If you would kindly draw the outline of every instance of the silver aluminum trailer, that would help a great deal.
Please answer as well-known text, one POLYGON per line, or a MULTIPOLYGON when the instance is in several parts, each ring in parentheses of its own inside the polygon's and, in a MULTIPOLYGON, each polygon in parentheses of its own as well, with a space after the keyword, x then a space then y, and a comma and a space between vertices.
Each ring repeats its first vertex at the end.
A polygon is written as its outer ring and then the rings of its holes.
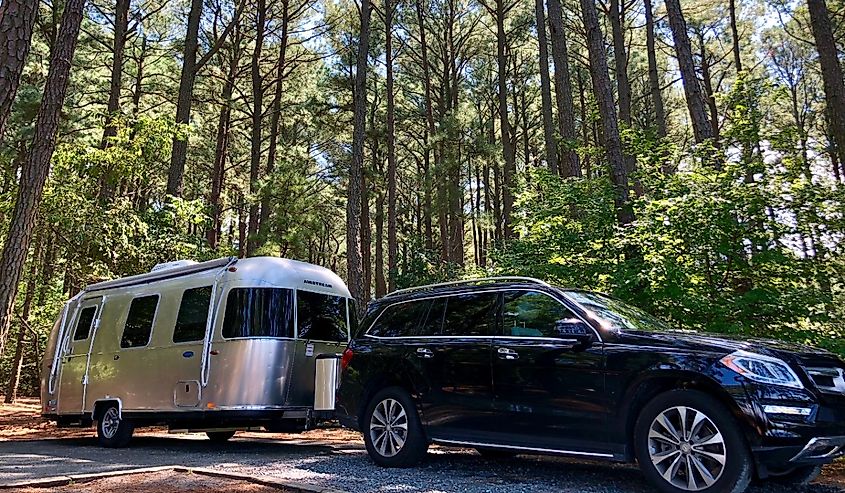
POLYGON ((212 440, 227 440, 239 429, 264 429, 270 431, 299 431, 333 415, 339 356, 347 344, 356 311, 345 283, 329 269, 297 261, 268 257, 237 259, 233 257, 200 263, 183 261, 161 264, 148 273, 91 285, 70 300, 65 306, 52 331, 42 366, 42 415, 62 426, 90 426, 95 423, 101 443, 107 446, 126 446, 136 426, 166 425, 172 430, 204 430, 212 440))

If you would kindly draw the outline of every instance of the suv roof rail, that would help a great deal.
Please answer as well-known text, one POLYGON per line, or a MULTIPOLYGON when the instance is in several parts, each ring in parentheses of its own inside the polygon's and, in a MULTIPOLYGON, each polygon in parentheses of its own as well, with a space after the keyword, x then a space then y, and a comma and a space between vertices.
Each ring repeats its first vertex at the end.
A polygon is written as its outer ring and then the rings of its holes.
POLYGON ((413 292, 453 286, 471 285, 484 282, 501 282, 516 281, 544 286, 551 286, 544 281, 535 278, 519 276, 501 276, 499 277, 488 277, 439 283, 425 285, 401 289, 387 294, 382 298, 386 298, 401 294, 407 294, 413 292))

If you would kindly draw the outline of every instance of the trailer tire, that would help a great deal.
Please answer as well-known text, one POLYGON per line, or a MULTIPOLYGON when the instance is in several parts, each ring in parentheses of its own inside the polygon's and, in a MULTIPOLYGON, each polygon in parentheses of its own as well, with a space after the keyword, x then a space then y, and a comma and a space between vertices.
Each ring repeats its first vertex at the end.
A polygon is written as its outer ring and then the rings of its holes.
POLYGON ((98 439, 101 445, 108 448, 121 448, 127 446, 134 432, 134 425, 129 421, 123 418, 116 403, 108 403, 103 406, 98 414, 97 423, 97 433, 98 439))
POLYGON ((210 441, 214 443, 224 443, 231 439, 237 432, 233 430, 231 431, 207 431, 206 434, 210 441))

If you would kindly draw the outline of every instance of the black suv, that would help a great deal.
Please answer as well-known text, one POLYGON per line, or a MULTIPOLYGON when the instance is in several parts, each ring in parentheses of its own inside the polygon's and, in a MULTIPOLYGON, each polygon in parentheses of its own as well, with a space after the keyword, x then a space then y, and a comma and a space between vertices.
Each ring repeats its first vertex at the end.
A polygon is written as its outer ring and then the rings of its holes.
POLYGON ((772 341, 752 341, 674 330, 640 310, 599 293, 557 288, 536 279, 496 278, 400 290, 372 303, 358 333, 342 357, 342 381, 338 394, 338 414, 343 424, 362 431, 370 457, 381 466, 408 467, 421 460, 429 444, 476 448, 483 456, 500 457, 525 453, 554 454, 615 461, 637 461, 646 477, 663 491, 742 492, 754 476, 795 484, 808 482, 817 475, 822 465, 841 455, 845 440, 845 363, 824 351, 772 341))

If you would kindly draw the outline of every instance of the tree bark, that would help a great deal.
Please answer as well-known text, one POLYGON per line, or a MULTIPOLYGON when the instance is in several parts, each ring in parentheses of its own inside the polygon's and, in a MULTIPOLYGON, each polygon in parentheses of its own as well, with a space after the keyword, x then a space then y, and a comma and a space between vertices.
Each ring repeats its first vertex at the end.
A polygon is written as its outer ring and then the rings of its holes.
MULTIPOLYGON (((282 0, 281 34, 274 97, 271 112, 271 120, 268 149, 267 162, 265 173, 269 177, 273 172, 276 164, 281 114, 281 106, 283 95, 283 83, 287 49, 289 40, 290 8, 290 0, 282 0)), ((266 241, 269 230, 269 219, 272 209, 272 203, 268 196, 263 196, 261 202, 259 225, 259 241, 261 245, 266 241)))
POLYGON ((735 0, 729 0, 729 15, 732 38, 734 62, 737 73, 742 72, 743 68, 741 59, 740 42, 737 23, 737 10, 735 0))
POLYGON ((545 17, 545 12, 543 0, 535 0, 535 11, 540 64, 541 96, 544 136, 546 160, 551 172, 559 175, 559 170, 557 158, 557 144, 554 132, 551 103, 551 86, 549 72, 549 66, 545 17))
POLYGON ((619 112, 619 120, 630 126, 631 122, 631 88, 628 76, 628 63, 625 45, 624 26, 625 19, 622 4, 623 0, 610 0, 609 5, 609 17, 611 26, 614 62, 617 87, 619 112))
POLYGON ((420 49, 422 62, 425 106, 427 130, 425 134, 424 178, 425 182, 426 226, 425 232, 426 238, 426 247, 428 251, 433 250, 434 243, 433 238, 432 211, 432 181, 430 172, 431 166, 430 158, 431 154, 431 140, 436 133, 433 114, 431 79, 428 55, 428 47, 426 39, 426 31, 425 20, 421 0, 416 0, 415 5, 420 41, 420 49))
POLYGON ((577 153, 572 148, 573 142, 577 140, 568 55, 568 50, 563 22, 562 6, 559 0, 548 0, 548 12, 554 70, 555 96, 558 115, 558 130, 561 140, 559 166, 561 175, 565 177, 576 177, 581 175, 579 159, 577 153))
POLYGON ((258 184, 261 159, 263 100, 264 91, 263 82, 263 77, 261 73, 261 59, 266 26, 267 7, 266 0, 257 0, 255 44, 251 61, 252 103, 252 119, 250 161, 250 176, 249 191, 252 196, 249 207, 249 220, 246 253, 248 257, 255 255, 260 242, 258 238, 259 224, 259 207, 260 201, 255 197, 259 192, 258 184))
POLYGON ((14 210, 0 261, 0 271, 3 275, 0 279, 0 357, 4 350, 12 315, 19 282, 31 241, 34 226, 45 183, 50 169, 50 161, 56 146, 56 138, 69 81, 72 60, 76 49, 85 0, 67 0, 65 7, 44 90, 42 102, 37 117, 34 136, 28 157, 21 171, 21 179, 14 210))
POLYGON ((240 40, 240 36, 236 34, 232 53, 229 59, 229 65, 224 83, 222 94, 222 104, 218 120, 211 188, 209 196, 209 205, 211 217, 211 224, 205 233, 210 247, 213 249, 217 248, 221 229, 222 213, 222 204, 221 199, 224 180, 231 128, 232 99, 234 90, 235 80, 237 76, 240 51, 238 47, 240 40))
POLYGON ((705 99, 696 74, 687 27, 680 4, 680 0, 666 0, 665 3, 675 46, 675 50, 682 78, 686 100, 696 143, 702 143, 713 138, 712 129, 705 107, 705 99))
POLYGON ((633 222, 634 216, 629 197, 630 193, 628 179, 628 171, 623 156, 615 106, 604 46, 604 38, 601 31, 595 4, 592 0, 580 0, 581 4, 590 62, 590 68, 594 91, 603 126, 604 144, 610 169, 610 174, 615 190, 614 196, 617 220, 620 225, 625 225, 633 222))
MULTIPOLYGON (((203 0, 192 0, 188 18, 186 34, 176 112, 176 124, 189 124, 193 90, 196 74, 196 61, 198 46, 199 27, 203 8, 203 0)), ((187 151, 187 139, 175 138, 172 145, 171 160, 167 186, 167 194, 177 197, 181 197, 183 186, 183 180, 187 151)))
MULTIPOLYGON (((392 0, 384 0, 384 7, 386 79, 387 143, 387 189, 388 240, 388 289, 393 292, 396 288, 397 262, 398 258, 397 231, 397 164, 395 146, 395 102, 394 95, 393 38, 392 34, 395 5, 392 0)), ((377 281, 377 297, 379 289, 377 281)), ((424 60, 423 64, 427 64, 427 60, 424 60)))
POLYGON ((110 83, 109 96, 107 106, 106 124, 101 144, 102 148, 108 147, 108 139, 117 135, 117 129, 113 123, 114 118, 120 110, 120 103, 124 57, 124 52, 127 36, 130 4, 130 0, 117 0, 115 9, 114 26, 113 54, 110 83))
POLYGON ((655 30, 653 13, 651 0, 644 0, 645 9, 647 54, 648 64, 648 75, 649 85, 655 116, 657 132, 658 137, 665 137, 667 133, 666 120, 657 65, 655 41, 655 30))
POLYGON ((836 46, 828 10, 824 0, 807 0, 812 30, 815 41, 821 67, 828 119, 832 131, 839 163, 845 163, 845 85, 836 46))
POLYGON ((35 0, 5 0, 0 6, 0 143, 3 139, 5 124, 11 112, 29 50, 39 2, 35 0))
MULTIPOLYGON (((14 403, 16 399, 23 365, 24 355, 24 345, 26 341, 27 324, 28 324, 36 287, 37 269, 40 250, 43 245, 41 239, 37 237, 33 257, 30 261, 30 266, 22 311, 20 318, 19 330, 17 334, 15 352, 10 371, 10 375, 5 394, 4 402, 8 404, 14 403)), ((47 282, 46 278, 41 282, 47 282)))
POLYGON ((364 286, 364 275, 362 262, 360 238, 361 234, 361 219, 364 149, 366 122, 367 91, 366 82, 368 63, 371 8, 370 0, 361 0, 360 9, 360 29, 353 94, 354 117, 352 151, 348 181, 347 208, 346 212, 347 226, 346 238, 347 248, 347 281, 352 295, 358 302, 357 307, 362 316, 366 308, 364 286))
POLYGON ((507 86, 507 63, 506 48, 507 43, 505 27, 506 9, 503 0, 496 0, 494 14, 497 30, 497 67, 498 109, 500 124, 500 137, 502 141, 503 156, 504 160, 502 187, 502 230, 504 238, 509 240, 513 235, 513 226, 511 222, 511 216, 514 200, 514 183, 516 171, 515 152, 512 140, 512 130, 508 115, 507 86))
POLYGON ((711 128, 711 133, 714 144, 718 144, 720 138, 719 131, 719 123, 718 110, 714 91, 712 85, 712 80, 710 70, 711 66, 708 57, 703 32, 699 33, 702 80, 703 89, 709 112, 709 121, 711 128))

